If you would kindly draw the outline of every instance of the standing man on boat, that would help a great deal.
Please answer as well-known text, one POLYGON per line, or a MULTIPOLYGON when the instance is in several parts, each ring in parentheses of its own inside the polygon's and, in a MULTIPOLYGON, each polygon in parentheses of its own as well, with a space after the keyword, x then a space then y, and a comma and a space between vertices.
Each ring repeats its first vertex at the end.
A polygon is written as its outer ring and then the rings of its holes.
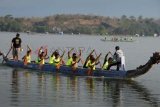
POLYGON ((13 38, 11 43, 11 47, 13 51, 12 52, 13 58, 14 60, 18 60, 19 58, 19 52, 21 49, 21 45, 22 41, 20 37, 20 34, 18 33, 17 32, 16 37, 13 38))
POLYGON ((121 68, 121 70, 125 70, 125 59, 123 51, 121 50, 119 46, 116 46, 115 48, 115 52, 113 56, 114 61, 113 62, 113 63, 108 66, 108 70, 109 70, 111 66, 117 66, 117 70, 118 72, 121 68))

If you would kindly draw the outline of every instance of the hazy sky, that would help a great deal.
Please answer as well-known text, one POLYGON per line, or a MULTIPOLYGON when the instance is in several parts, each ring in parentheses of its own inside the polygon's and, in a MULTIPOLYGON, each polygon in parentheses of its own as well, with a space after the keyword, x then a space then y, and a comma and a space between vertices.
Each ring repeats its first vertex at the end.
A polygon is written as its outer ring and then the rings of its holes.
POLYGON ((147 17, 160 18, 160 0, 0 0, 0 16, 4 16, 8 14, 10 14, 14 16, 15 17, 20 17, 27 16, 25 17, 38 16, 47 16, 57 14, 88 14, 104 16, 109 16, 114 17, 112 16, 120 17, 123 15, 130 16, 134 16, 136 17, 142 15, 143 17, 147 17))

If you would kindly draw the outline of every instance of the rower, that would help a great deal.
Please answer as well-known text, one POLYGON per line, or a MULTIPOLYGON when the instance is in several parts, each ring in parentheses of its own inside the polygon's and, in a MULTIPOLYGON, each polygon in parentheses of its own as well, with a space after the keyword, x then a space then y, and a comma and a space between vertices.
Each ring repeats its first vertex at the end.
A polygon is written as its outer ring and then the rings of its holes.
POLYGON ((55 50, 50 57, 49 62, 49 64, 53 64, 53 62, 55 58, 55 53, 59 51, 57 50, 55 50))
POLYGON ((104 59, 104 62, 102 68, 104 70, 109 70, 109 68, 108 68, 111 63, 112 65, 113 59, 114 58, 110 57, 108 59, 108 55, 111 54, 113 56, 111 52, 109 51, 106 55, 104 59))
POLYGON ((47 49, 43 49, 43 47, 41 47, 38 52, 38 57, 36 61, 37 63, 41 65, 44 64, 45 64, 45 59, 46 59, 50 58, 47 56, 47 49))
POLYGON ((24 65, 28 65, 26 64, 31 63, 31 50, 29 46, 27 44, 27 53, 26 54, 22 59, 24 63, 24 65))
POLYGON ((86 67, 90 69, 92 71, 96 69, 96 65, 100 64, 99 63, 99 61, 98 61, 101 55, 101 52, 96 58, 92 55, 90 55, 90 57, 88 61, 87 62, 86 67))
POLYGON ((80 60, 81 54, 81 50, 79 50, 79 55, 78 55, 75 53, 72 54, 72 57, 71 56, 71 55, 70 55, 74 48, 72 48, 68 53, 68 60, 66 64, 67 66, 71 66, 73 70, 74 69, 75 70, 78 66, 78 64, 80 60))
POLYGON ((58 70, 61 64, 62 64, 62 60, 65 53, 65 50, 61 56, 60 55, 58 51, 55 51, 54 56, 55 54, 55 58, 53 60, 53 65, 56 66, 56 67, 58 70))

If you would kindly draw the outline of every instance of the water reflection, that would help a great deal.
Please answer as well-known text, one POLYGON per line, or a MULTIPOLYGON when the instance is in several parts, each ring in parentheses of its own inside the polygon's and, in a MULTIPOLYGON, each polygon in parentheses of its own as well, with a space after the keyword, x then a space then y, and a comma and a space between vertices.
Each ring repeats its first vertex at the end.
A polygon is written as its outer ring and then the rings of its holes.
POLYGON ((56 73, 56 74, 52 76, 52 83, 54 91, 59 91, 60 89, 60 83, 61 85, 60 78, 60 74, 56 73))
POLYGON ((38 79, 37 84, 37 92, 38 92, 40 96, 39 97, 47 95, 46 94, 46 89, 47 85, 46 87, 47 83, 47 79, 46 81, 47 78, 45 77, 47 76, 41 73, 37 73, 37 81, 38 79))
POLYGON ((25 83, 24 87, 26 88, 24 88, 26 92, 28 92, 30 88, 31 75, 30 77, 31 73, 27 72, 23 72, 24 80, 24 85, 25 83))
POLYGON ((75 99, 73 98, 77 99, 78 97, 79 86, 79 82, 78 77, 74 76, 69 76, 71 77, 67 77, 67 88, 68 94, 69 92, 72 97, 70 98, 75 99))
POLYGON ((136 101, 141 101, 143 102, 139 105, 144 105, 156 107, 160 106, 159 105, 158 100, 159 99, 154 97, 151 93, 146 87, 135 81, 119 80, 114 80, 102 78, 83 77, 71 76, 66 76, 59 74, 47 74, 39 73, 23 72, 23 75, 18 74, 22 73, 14 69, 12 72, 11 91, 11 99, 12 105, 17 106, 18 106, 19 102, 24 103, 24 105, 26 101, 25 97, 26 98, 34 100, 32 101, 27 101, 32 104, 34 103, 45 106, 44 103, 49 104, 61 105, 61 104, 65 103, 66 106, 68 106, 74 102, 79 102, 79 106, 83 105, 88 107, 88 104, 94 106, 106 106, 117 107, 121 106, 126 107, 131 106, 138 105, 140 104, 136 104, 136 101), (30 95, 26 97, 19 96, 22 95, 30 95), (22 98, 24 98, 23 101, 25 101, 25 102, 22 102, 22 98))
POLYGON ((135 90, 133 91, 136 91, 139 96, 139 98, 148 102, 153 106, 155 107, 159 107, 158 99, 154 97, 153 96, 147 88, 137 82, 133 81, 128 81, 124 83, 127 84, 133 89, 135 90))
MULTIPOLYGON (((110 80, 106 79, 108 80, 103 80, 103 83, 104 95, 109 95, 105 93, 106 91, 106 87, 108 91, 109 89, 110 91, 108 92, 111 92, 110 95, 112 99, 112 105, 113 103, 112 107, 119 107, 123 102, 124 98, 121 98, 126 96, 122 94, 124 94, 128 92, 129 92, 130 96, 133 96, 131 94, 135 95, 139 95, 137 97, 137 99, 140 99, 144 101, 144 102, 147 101, 150 106, 157 107, 159 106, 158 99, 157 99, 154 97, 153 96, 147 88, 135 81, 127 80, 110 80)), ((129 98, 128 96, 127 98, 129 98)), ((131 98, 133 97, 129 97, 131 98)), ((136 103, 135 105, 137 105, 136 103)))
POLYGON ((11 94, 12 92, 11 97, 11 102, 12 104, 11 105, 19 106, 18 105, 17 101, 18 103, 19 101, 18 97, 19 99, 19 94, 18 94, 20 90, 19 89, 19 79, 18 72, 15 68, 12 72, 11 79, 11 94))
POLYGON ((123 87, 123 83, 118 81, 117 79, 117 81, 107 80, 105 81, 103 81, 103 88, 104 92, 103 90, 104 94, 104 95, 108 95, 109 95, 109 96, 112 100, 112 102, 113 106, 111 107, 118 107, 120 105, 121 99, 120 100, 121 96, 121 87, 123 87), (109 93, 106 94, 106 89, 107 87, 107 92, 109 93))

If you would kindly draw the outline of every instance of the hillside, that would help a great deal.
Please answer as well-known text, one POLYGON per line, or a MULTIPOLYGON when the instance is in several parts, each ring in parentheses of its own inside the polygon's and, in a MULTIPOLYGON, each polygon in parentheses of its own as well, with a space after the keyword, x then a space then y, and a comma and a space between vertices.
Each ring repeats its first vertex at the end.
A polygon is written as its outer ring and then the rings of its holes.
POLYGON ((15 18, 11 16, 13 15, 7 15, 3 17, 0 17, 0 31, 22 32, 28 32, 26 31, 42 33, 48 32, 51 33, 57 33, 62 32, 68 34, 80 34, 78 33, 85 34, 89 34, 91 35, 96 34, 107 35, 105 34, 114 35, 133 35, 137 34, 144 35, 148 35, 159 34, 160 32, 160 19, 146 18, 142 18, 144 17, 140 16, 137 18, 133 16, 127 17, 124 15, 120 18, 112 17, 114 18, 108 17, 99 16, 87 15, 78 15, 80 14, 74 15, 65 15, 64 14, 60 15, 48 16, 43 18, 39 17, 25 18, 15 18))

